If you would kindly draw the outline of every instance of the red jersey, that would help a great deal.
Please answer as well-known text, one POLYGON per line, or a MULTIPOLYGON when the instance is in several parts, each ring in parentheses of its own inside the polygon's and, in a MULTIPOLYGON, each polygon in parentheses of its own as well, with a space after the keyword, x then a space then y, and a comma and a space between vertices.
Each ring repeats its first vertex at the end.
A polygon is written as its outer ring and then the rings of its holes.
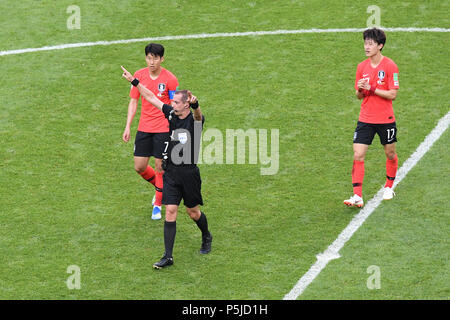
MULTIPOLYGON (((373 68, 370 63, 370 59, 366 59, 358 65, 356 73, 355 89, 358 90, 357 84, 360 79, 364 78, 368 80, 370 85, 376 84, 376 88, 383 90, 399 89, 399 81, 398 77, 399 71, 397 65, 390 59, 384 56, 377 67, 373 68)), ((369 92, 368 90, 364 90, 365 95, 361 105, 361 109, 359 117, 359 121, 367 123, 377 124, 390 123, 395 122, 394 112, 392 105, 392 100, 386 99, 369 92)))
MULTIPOLYGON (((177 89, 179 84, 177 79, 171 72, 164 68, 161 68, 161 71, 157 79, 154 80, 150 78, 149 68, 144 68, 135 72, 134 77, 138 79, 141 84, 151 91, 165 104, 170 104, 173 95, 177 89)), ((138 131, 150 133, 156 133, 169 132, 169 124, 163 113, 146 100, 142 98, 141 100, 142 106, 140 119, 138 127, 138 131)), ((139 99, 140 95, 139 91, 136 87, 132 86, 130 92, 130 98, 139 99)))

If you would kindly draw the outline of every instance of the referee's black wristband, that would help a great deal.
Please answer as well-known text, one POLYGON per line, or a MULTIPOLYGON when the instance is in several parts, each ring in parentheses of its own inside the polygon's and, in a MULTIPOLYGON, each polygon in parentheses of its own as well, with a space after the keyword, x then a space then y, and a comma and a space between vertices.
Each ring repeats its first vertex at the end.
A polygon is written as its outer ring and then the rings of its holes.
POLYGON ((131 83, 132 85, 136 87, 139 83, 139 80, 136 78, 132 80, 131 83))
POLYGON ((198 101, 194 103, 192 103, 191 102, 190 107, 195 110, 196 109, 200 106, 199 105, 198 101))

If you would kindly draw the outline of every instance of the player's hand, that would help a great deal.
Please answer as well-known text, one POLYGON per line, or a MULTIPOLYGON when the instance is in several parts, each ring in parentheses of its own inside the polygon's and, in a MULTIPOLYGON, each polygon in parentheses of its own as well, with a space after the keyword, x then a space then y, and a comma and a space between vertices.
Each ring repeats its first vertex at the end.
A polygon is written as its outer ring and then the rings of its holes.
POLYGON ((370 85, 368 80, 363 78, 358 81, 358 88, 368 90, 370 90, 370 85))
POLYGON ((123 71, 123 72, 122 76, 130 82, 133 80, 133 77, 130 72, 128 72, 122 65, 121 68, 123 71))
POLYGON ((366 81, 364 80, 366 79, 359 79, 357 83, 357 87, 360 89, 364 89, 364 85, 366 81))
POLYGON ((123 133, 123 134, 122 138, 124 142, 128 142, 130 139, 130 128, 126 127, 123 133))

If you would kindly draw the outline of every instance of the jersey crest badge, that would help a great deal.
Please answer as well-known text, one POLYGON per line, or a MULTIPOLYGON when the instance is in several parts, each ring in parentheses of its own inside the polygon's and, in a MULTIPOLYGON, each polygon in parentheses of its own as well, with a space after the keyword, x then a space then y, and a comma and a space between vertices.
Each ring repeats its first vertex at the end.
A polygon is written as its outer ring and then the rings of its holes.
POLYGON ((160 97, 162 97, 162 93, 164 92, 166 88, 166 84, 164 83, 159 83, 158 86, 158 90, 159 92, 157 96, 160 97))
POLYGON ((385 77, 385 72, 384 70, 380 70, 378 73, 378 78, 379 80, 377 82, 378 84, 383 85, 384 83, 384 81, 383 81, 385 77))
POLYGON ((181 144, 185 144, 187 142, 188 136, 187 138, 187 133, 185 132, 179 132, 178 135, 178 139, 181 144))

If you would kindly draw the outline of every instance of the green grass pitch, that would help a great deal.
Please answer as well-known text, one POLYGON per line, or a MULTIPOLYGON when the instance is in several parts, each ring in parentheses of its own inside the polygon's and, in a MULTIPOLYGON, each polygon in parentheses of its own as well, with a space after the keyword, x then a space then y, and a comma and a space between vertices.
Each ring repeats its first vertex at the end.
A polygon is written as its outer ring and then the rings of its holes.
MULTIPOLYGON (((357 211, 344 207, 341 201, 351 195, 352 138, 360 106, 353 89, 356 65, 365 58, 361 33, 328 33, 177 40, 164 41, 166 60, 163 65, 178 77, 181 87, 191 89, 199 98, 206 118, 205 129, 279 129, 279 169, 277 175, 261 175, 259 164, 200 164, 203 186, 204 206, 214 238, 213 251, 205 257, 198 254, 201 233, 180 207, 172 268, 156 271, 150 267, 164 252, 163 222, 150 220, 153 191, 133 170, 133 143, 124 144, 121 139, 126 120, 129 86, 121 77, 120 64, 133 71, 144 66, 144 42, 105 46, 97 46, 0 56, 0 299, 282 299, 355 215, 357 211), (66 283, 69 265, 78 265, 81 272, 81 289, 68 290, 66 283)), ((12 1, 0 1, 0 51, 70 43, 206 33, 319 28, 364 28, 369 15, 366 3, 343 1, 108 1, 12 1), (81 11, 80 29, 67 30, 67 6, 77 4, 81 11)), ((449 152, 450 135, 447 131, 396 189, 397 197, 387 203, 382 203, 341 251, 342 258, 332 261, 299 299, 449 299, 449 277, 449 152), (373 290, 367 289, 368 266, 380 267, 381 288, 373 290)), ((397 120, 399 166, 407 159, 449 109, 449 33, 388 32, 384 53, 399 65, 401 88, 394 105, 397 120)), ((448 1, 378 1, 382 27, 450 27, 448 1)), ((367 154, 363 196, 369 201, 385 181, 385 157, 376 137, 367 154)), ((138 113, 132 127, 132 141, 137 127, 138 113)))

